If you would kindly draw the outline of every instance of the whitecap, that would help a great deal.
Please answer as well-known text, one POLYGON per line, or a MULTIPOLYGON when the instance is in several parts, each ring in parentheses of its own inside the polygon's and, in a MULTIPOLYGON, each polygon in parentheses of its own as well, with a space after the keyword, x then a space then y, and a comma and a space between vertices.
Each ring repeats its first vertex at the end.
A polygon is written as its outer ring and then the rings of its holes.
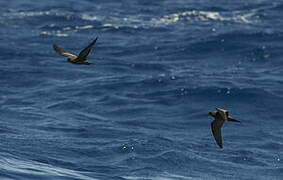
POLYGON ((81 19, 91 21, 95 21, 99 19, 97 16, 87 14, 83 14, 81 17, 81 19))
POLYGON ((194 10, 192 11, 188 11, 176 13, 171 13, 173 14, 166 15, 160 18, 152 18, 151 22, 157 24, 166 24, 175 23, 182 20, 189 21, 217 21, 221 22, 225 21, 229 22, 246 23, 252 23, 252 18, 254 17, 254 13, 242 13, 238 12, 226 13, 222 13, 210 11, 198 11, 194 10))
POLYGON ((53 36, 62 37, 66 37, 69 35, 65 33, 62 33, 62 32, 58 30, 59 31, 44 31, 40 32, 40 35, 46 35, 53 36))
POLYGON ((60 12, 56 10, 50 10, 46 11, 26 11, 14 12, 4 13, 0 15, 2 16, 10 19, 21 18, 30 17, 47 16, 51 15, 60 16, 69 17, 70 15, 70 13, 64 12, 60 12))
POLYGON ((76 26, 75 29, 91 29, 95 27, 92 25, 85 25, 83 26, 76 26))

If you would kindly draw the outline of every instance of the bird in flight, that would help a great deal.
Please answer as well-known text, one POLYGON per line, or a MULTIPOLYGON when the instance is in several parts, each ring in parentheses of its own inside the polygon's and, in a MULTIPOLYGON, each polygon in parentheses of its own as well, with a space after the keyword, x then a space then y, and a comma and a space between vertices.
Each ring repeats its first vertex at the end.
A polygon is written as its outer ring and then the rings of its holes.
POLYGON ((86 47, 80 52, 78 56, 77 56, 66 51, 60 48, 58 45, 54 44, 53 43, 53 48, 59 55, 64 56, 68 58, 67 61, 76 64, 83 64, 90 65, 91 63, 86 60, 88 59, 86 59, 90 52, 92 48, 95 44, 98 38, 97 36, 95 40, 94 40, 86 47))
POLYGON ((229 116, 229 112, 228 111, 224 109, 216 108, 216 111, 210 112, 208 114, 215 118, 214 119, 211 124, 211 127, 212 133, 216 141, 216 142, 220 148, 223 148, 222 137, 221 133, 221 129, 225 121, 240 122, 239 120, 236 120, 229 116))

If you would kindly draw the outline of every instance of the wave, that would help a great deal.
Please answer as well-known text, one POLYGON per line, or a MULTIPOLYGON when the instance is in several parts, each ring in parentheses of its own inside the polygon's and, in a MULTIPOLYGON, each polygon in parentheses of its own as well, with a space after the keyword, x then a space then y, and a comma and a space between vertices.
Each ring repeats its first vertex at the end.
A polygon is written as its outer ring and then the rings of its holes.
POLYGON ((0 23, 3 27, 0 47, 2 54, 1 69, 0 124, 0 178, 13 179, 101 179, 119 179, 123 180, 148 179, 184 180, 193 179, 255 179, 259 177, 265 179, 282 177, 282 158, 277 150, 283 148, 281 124, 282 90, 282 30, 279 18, 283 3, 255 2, 221 4, 222 9, 213 4, 200 2, 193 4, 180 0, 175 2, 167 0, 155 2, 150 8, 147 3, 132 1, 124 7, 121 3, 100 1, 94 3, 90 0, 81 1, 78 6, 72 7, 77 1, 67 4, 60 2, 61 10, 54 4, 35 3, 28 0, 28 6, 23 2, 21 7, 0 11, 0 23), (72 52, 79 52, 78 48, 95 35, 99 35, 100 39, 90 59, 96 65, 92 66, 77 66, 66 62, 65 58, 54 53, 51 44, 56 42, 72 52), (220 107, 230 110, 232 116, 240 120, 240 124, 227 123, 223 129, 224 148, 219 150, 210 132, 210 123, 213 119, 206 114, 216 107, 220 107), (71 35, 73 38, 63 38, 71 35))
POLYGON ((234 12, 230 13, 224 12, 202 11, 192 10, 194 11, 188 11, 176 13, 171 13, 173 14, 166 15, 160 18, 154 18, 151 20, 153 23, 160 24, 168 24, 183 21, 195 22, 194 21, 200 22, 204 21, 206 22, 210 21, 227 22, 236 23, 249 24, 253 23, 256 16, 255 13, 250 13, 234 12))
POLYGON ((7 180, 18 179, 26 180, 33 179, 60 179, 73 180, 74 178, 84 180, 94 180, 95 178, 84 175, 82 173, 72 170, 64 168, 56 167, 56 166, 38 162, 30 160, 26 160, 20 159, 13 155, 5 153, 1 153, 0 163, 1 175, 5 174, 7 180))
POLYGON ((225 23, 229 22, 232 23, 253 24, 257 19, 256 13, 252 12, 250 13, 246 13, 238 11, 232 12, 225 12, 203 11, 194 10, 190 11, 179 12, 166 15, 159 18, 150 16, 145 18, 134 15, 124 16, 102 16, 85 13, 76 13, 69 11, 54 9, 50 10, 40 11, 31 11, 9 12, 4 13, 0 14, 0 18, 2 21, 21 20, 25 20, 26 23, 35 24, 39 22, 44 25, 39 26, 42 31, 38 34, 43 35, 65 37, 74 32, 87 30, 94 29, 100 29, 111 30, 119 29, 121 30, 129 28, 135 30, 144 30, 153 29, 157 28, 164 27, 173 23, 184 22, 221 22, 225 23), (55 18, 57 23, 53 23, 55 18), (70 25, 75 23, 77 25, 70 25))

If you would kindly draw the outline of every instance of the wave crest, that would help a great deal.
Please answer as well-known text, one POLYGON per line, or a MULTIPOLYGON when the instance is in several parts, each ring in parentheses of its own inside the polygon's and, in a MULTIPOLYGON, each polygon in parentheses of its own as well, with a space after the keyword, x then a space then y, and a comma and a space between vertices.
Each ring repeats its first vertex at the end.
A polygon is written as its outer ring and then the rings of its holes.
POLYGON ((154 18, 153 17, 152 22, 159 24, 166 24, 173 23, 184 20, 187 21, 212 21, 229 22, 240 23, 244 23, 248 24, 253 22, 252 19, 255 15, 254 13, 246 13, 232 12, 232 14, 228 13, 222 13, 210 11, 198 11, 194 10, 192 11, 187 11, 178 13, 174 13, 167 15, 164 16, 160 18, 154 18))

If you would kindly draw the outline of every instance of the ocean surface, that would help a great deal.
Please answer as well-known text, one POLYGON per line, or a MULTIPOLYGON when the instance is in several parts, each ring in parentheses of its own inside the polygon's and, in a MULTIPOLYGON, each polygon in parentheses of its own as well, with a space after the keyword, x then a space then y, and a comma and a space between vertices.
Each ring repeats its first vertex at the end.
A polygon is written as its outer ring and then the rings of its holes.
POLYGON ((251 180, 283 180, 283 1, 279 0, 240 0, 236 1, 214 0, 127 0, 120 1, 110 0, 50 0, 46 1, 22 0, 1 0, 0 5, 0 180, 251 180), (234 118, 242 123, 226 123, 222 129, 224 149, 220 149, 215 142, 210 129, 210 123, 214 119, 207 114, 217 107, 227 109, 234 118), (52 44, 56 44, 66 50, 77 54, 96 37, 99 39, 89 57, 93 65, 76 65, 67 62, 65 57, 60 56, 53 51, 52 44))

